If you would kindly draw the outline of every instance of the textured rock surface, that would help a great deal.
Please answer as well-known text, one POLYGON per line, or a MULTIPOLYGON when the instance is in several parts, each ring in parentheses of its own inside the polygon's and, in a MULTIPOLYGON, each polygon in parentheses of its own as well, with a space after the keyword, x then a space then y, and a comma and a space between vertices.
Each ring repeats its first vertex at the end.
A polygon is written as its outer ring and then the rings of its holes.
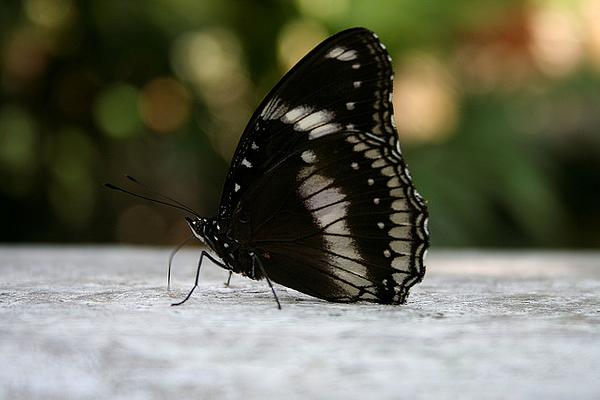
POLYGON ((169 303, 184 296, 191 285, 198 251, 185 251, 175 258, 173 298, 165 292, 167 250, 138 248, 0 247, 0 398, 118 398, 137 399, 160 398, 242 398, 252 399, 411 398, 600 398, 600 255, 596 253, 532 253, 434 252, 428 259, 428 274, 404 306, 348 305, 329 304, 278 286, 284 310, 278 311, 266 284, 234 276, 231 288, 222 287, 227 273, 207 263, 201 277, 201 287, 183 307, 169 307, 169 303))

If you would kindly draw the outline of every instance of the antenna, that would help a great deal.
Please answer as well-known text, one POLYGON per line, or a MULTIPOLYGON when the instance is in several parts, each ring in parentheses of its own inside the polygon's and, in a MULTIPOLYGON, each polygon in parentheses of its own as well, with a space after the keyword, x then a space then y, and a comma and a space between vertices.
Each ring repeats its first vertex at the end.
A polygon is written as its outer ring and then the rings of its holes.
POLYGON ((174 204, 164 201, 138 194, 128 190, 109 183, 105 183, 104 186, 112 190, 119 191, 135 197, 136 197, 153 202, 165 205, 174 208, 184 211, 197 217, 200 218, 202 217, 199 214, 189 208, 182 206, 178 204, 174 204))
POLYGON ((165 195, 158 192, 152 189, 147 185, 143 183, 137 179, 129 175, 125 174, 125 177, 129 180, 142 187, 152 194, 154 195, 170 201, 186 209, 190 212, 195 215, 198 215, 192 208, 181 202, 177 200, 165 195))

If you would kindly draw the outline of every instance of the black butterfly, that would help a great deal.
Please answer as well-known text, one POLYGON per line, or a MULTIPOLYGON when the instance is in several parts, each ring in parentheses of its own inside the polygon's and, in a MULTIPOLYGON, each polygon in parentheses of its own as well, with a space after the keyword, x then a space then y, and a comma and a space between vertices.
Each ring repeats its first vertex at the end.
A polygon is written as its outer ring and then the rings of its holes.
POLYGON ((227 270, 258 280, 264 278, 315 297, 335 302, 365 301, 390 304, 403 304, 411 287, 423 279, 425 271, 423 261, 429 242, 426 204, 415 189, 400 150, 391 104, 393 79, 390 57, 374 33, 362 28, 353 28, 341 32, 325 40, 294 66, 266 97, 250 119, 236 150, 225 183, 218 215, 214 218, 186 218, 195 236, 211 248, 223 262, 203 250, 198 270, 205 256, 227 270))

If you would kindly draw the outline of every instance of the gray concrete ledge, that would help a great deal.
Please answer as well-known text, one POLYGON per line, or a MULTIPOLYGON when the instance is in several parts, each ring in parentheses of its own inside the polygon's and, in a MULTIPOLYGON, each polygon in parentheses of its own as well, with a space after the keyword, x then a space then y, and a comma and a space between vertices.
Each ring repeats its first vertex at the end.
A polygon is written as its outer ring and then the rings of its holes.
POLYGON ((405 306, 343 305, 326 303, 278 286, 284 310, 278 312, 266 284, 234 276, 230 289, 223 286, 226 272, 207 264, 201 277, 201 286, 187 304, 176 309, 168 304, 183 297, 192 283, 198 250, 187 250, 176 257, 172 297, 165 292, 167 249, 107 247, 3 247, 0 251, 0 399, 70 399, 121 398, 130 400, 170 398, 187 399, 454 399, 458 398, 565 399, 599 399, 600 391, 600 254, 547 252, 433 252, 428 259, 428 273, 424 282, 416 287, 405 306))

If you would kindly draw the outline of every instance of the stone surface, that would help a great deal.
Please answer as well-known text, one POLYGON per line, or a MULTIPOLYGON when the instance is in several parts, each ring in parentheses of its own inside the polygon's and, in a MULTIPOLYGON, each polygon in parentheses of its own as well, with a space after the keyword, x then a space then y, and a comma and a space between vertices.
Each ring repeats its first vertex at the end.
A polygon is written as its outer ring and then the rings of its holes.
POLYGON ((0 247, 0 398, 86 399, 97 398, 156 399, 160 398, 263 399, 326 399, 341 398, 422 399, 489 398, 600 399, 600 253, 514 252, 510 253, 434 251, 428 259, 428 273, 423 283, 415 288, 406 305, 394 306, 329 304, 278 286, 283 310, 278 311, 266 284, 234 276, 230 289, 222 285, 228 274, 207 262, 201 275, 201 286, 185 306, 170 308, 169 303, 184 297, 192 282, 198 249, 187 250, 176 256, 172 296, 165 291, 167 249, 104 247, 0 247))

